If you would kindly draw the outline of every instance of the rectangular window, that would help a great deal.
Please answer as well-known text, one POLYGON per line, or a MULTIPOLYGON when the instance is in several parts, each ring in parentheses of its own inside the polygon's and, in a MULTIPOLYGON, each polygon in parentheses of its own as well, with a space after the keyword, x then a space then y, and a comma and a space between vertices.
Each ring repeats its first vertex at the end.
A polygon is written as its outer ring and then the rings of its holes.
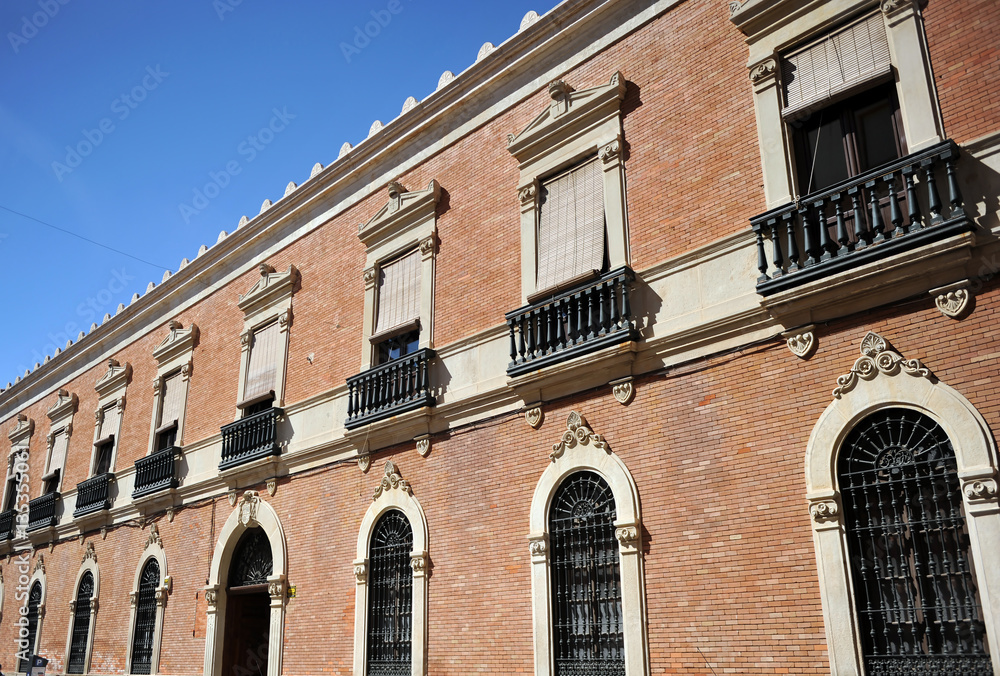
POLYGON ((421 255, 419 250, 414 250, 380 267, 377 293, 376 320, 372 341, 378 348, 378 362, 382 363, 416 351, 419 345, 421 255))
POLYGON ((283 357, 282 352, 284 344, 279 332, 279 325, 276 321, 254 331, 252 335, 245 382, 243 402, 240 407, 244 410, 244 415, 251 415, 271 407, 273 401, 279 362, 283 357))
POLYGON ((881 12, 877 12, 834 31, 812 44, 786 56, 782 63, 782 78, 786 99, 783 113, 786 117, 842 99, 872 83, 884 81, 891 77, 891 62, 884 22, 881 12))
POLYGON ((59 477, 64 464, 68 445, 68 436, 64 430, 57 433, 53 441, 51 453, 45 475, 43 479, 44 484, 43 489, 45 494, 53 493, 57 491, 59 486, 59 477))
POLYGON ((537 239, 538 246, 536 291, 541 292, 551 291, 597 274, 606 268, 605 224, 602 169, 595 157, 585 163, 542 182, 537 239))
POLYGON ((165 377, 161 386, 160 400, 161 404, 159 417, 157 422, 155 450, 162 450, 174 446, 176 441, 179 419, 182 413, 184 390, 180 370, 166 377, 165 377))

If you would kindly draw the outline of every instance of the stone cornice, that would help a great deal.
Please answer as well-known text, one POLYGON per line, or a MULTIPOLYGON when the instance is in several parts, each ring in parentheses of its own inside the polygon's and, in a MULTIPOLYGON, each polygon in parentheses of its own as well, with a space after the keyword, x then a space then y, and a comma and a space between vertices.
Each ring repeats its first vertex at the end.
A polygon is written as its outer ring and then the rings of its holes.
POLYGON ((290 265, 285 272, 277 272, 269 266, 262 264, 260 268, 261 276, 253 286, 244 294, 240 295, 238 305, 243 312, 248 315, 259 310, 273 305, 290 297, 294 292, 300 280, 300 273, 294 265, 290 265))
POLYGON ((95 389, 101 398, 122 389, 128 385, 131 379, 132 373, 132 368, 131 364, 127 362, 123 365, 113 359, 108 359, 108 369, 95 385, 95 389))
POLYGON ((574 68, 591 57, 591 50, 568 50, 572 40, 582 40, 589 49, 610 45, 677 5, 681 0, 659 0, 646 8, 606 0, 567 0, 503 43, 487 57, 470 66, 451 82, 417 103, 375 135, 376 142, 362 142, 320 171, 313 171, 310 179, 252 220, 242 219, 239 227, 159 284, 150 284, 145 293, 68 348, 0 394, 0 420, 33 403, 115 353, 122 346, 150 333, 172 316, 196 303, 205 290, 224 286, 240 276, 261 254, 276 251, 348 210, 371 193, 372 176, 398 175, 446 147, 454 139, 469 133, 482 120, 491 119, 539 91, 535 77, 550 78, 574 68), (513 93, 503 99, 490 99, 490 93, 506 86, 513 93))
POLYGON ((64 390, 59 390, 57 396, 57 400, 47 412, 47 417, 53 422, 69 415, 75 414, 78 408, 78 397, 75 393, 71 394, 64 390))
POLYGON ((22 414, 17 415, 17 426, 7 434, 12 446, 29 440, 34 430, 34 421, 22 414))

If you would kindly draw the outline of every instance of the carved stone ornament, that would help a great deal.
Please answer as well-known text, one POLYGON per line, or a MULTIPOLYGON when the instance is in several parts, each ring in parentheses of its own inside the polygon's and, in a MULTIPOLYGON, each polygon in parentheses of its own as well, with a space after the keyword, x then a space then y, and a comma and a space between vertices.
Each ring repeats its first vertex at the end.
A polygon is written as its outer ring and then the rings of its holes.
POLYGON ((378 499, 384 491, 395 490, 401 490, 406 493, 412 495, 412 491, 408 482, 402 478, 393 462, 389 459, 385 465, 384 474, 380 483, 376 488, 373 495, 373 501, 378 499))
POLYGON ((804 360, 808 359, 814 354, 817 347, 817 341, 813 330, 815 327, 811 325, 796 330, 783 333, 788 349, 797 357, 804 360))
POLYGON ((74 614, 76 611, 77 603, 76 599, 72 599, 69 603, 71 614, 74 614))
POLYGON ((742 7, 742 3, 736 0, 731 0, 728 4, 730 18, 734 16, 742 7))
POLYGON ((129 593, 130 606, 135 607, 137 604, 138 592, 134 591, 129 593))
POLYGON ((590 445, 597 449, 610 453, 611 451, 603 437, 594 433, 589 427, 585 418, 582 414, 572 411, 567 420, 567 429, 560 442, 554 445, 549 457, 554 462, 568 450, 580 445, 590 445))
POLYGON ((99 600, 97 596, 90 598, 90 607, 91 613, 96 613, 99 608, 99 600))
POLYGON ((544 421, 544 414, 542 408, 537 405, 530 408, 525 411, 525 421, 534 429, 538 429, 544 421))
POLYGON ((607 163, 612 161, 620 155, 621 147, 620 140, 617 139, 601 147, 599 155, 603 163, 607 163))
POLYGON ((375 281, 376 277, 376 268, 372 267, 365 270, 363 274, 363 280, 366 285, 373 285, 375 281))
POLYGON ((621 550, 626 552, 635 551, 638 545, 639 531, 637 526, 630 525, 616 528, 615 535, 619 543, 621 550))
POLYGON ((777 63, 775 59, 769 58, 759 63, 750 69, 749 78, 755 84, 775 74, 777 69, 777 63))
POLYGON ((17 414, 17 422, 16 427, 7 435, 12 444, 17 444, 27 439, 33 434, 34 428, 34 421, 30 419, 23 413, 17 414))
POLYGON ((366 582, 367 578, 367 561, 363 560, 354 561, 353 568, 354 575, 357 583, 362 584, 366 582))
POLYGON ((284 599, 284 584, 282 580, 268 583, 268 594, 273 599, 284 599))
POLYGON ((881 5, 881 10, 884 14, 889 15, 900 9, 901 9, 911 4, 910 0, 882 0, 881 5))
POLYGON ((996 480, 989 478, 967 481, 964 483, 963 492, 971 502, 997 500, 998 486, 996 480))
POLYGON ((880 374, 892 376, 902 371, 910 375, 927 378, 931 377, 929 369, 925 368, 919 360, 909 360, 905 359, 891 348, 884 338, 873 332, 869 332, 862 341, 861 348, 861 357, 857 359, 850 372, 837 379, 838 386, 832 392, 834 398, 839 399, 856 385, 859 379, 871 380, 880 374))
POLYGON ((92 542, 88 542, 86 545, 84 554, 82 562, 86 562, 88 559, 93 560, 96 564, 97 560, 96 552, 92 542))
POLYGON ((814 522, 821 523, 831 521, 838 518, 839 509, 837 503, 833 500, 823 500, 821 501, 812 502, 809 506, 810 514, 814 522))
POLYGON ((968 309, 972 296, 968 289, 969 279, 955 284, 931 290, 930 294, 934 297, 936 306, 941 313, 950 318, 957 319, 968 309))
POLYGON ((415 439, 417 453, 426 458, 430 451, 431 446, 430 441, 430 435, 423 435, 415 439))
POLYGON ((367 473, 370 468, 371 464, 371 455, 366 452, 358 455, 357 459, 359 468, 363 473, 367 473))
POLYGON ((168 594, 168 590, 163 587, 157 588, 154 593, 154 598, 157 606, 165 606, 168 594))
POLYGON ((527 204, 535 199, 535 197, 537 190, 535 185, 532 184, 520 189, 518 193, 519 200, 522 205, 527 204))
POLYGON ((171 320, 168 325, 169 332, 153 351, 154 358, 161 364, 191 350, 197 345, 199 337, 199 328, 194 323, 186 330, 179 321, 171 320))
POLYGON ((238 307, 247 315, 262 309, 274 306, 291 297, 297 288, 301 279, 301 275, 295 266, 290 264, 285 272, 277 272, 271 265, 261 264, 260 268, 261 276, 247 292, 239 295, 238 307))
POLYGON ((426 553, 415 553, 411 555, 410 564, 414 574, 418 575, 426 573, 428 564, 428 558, 426 553))
POLYGON ((634 399, 635 393, 634 380, 631 377, 612 382, 612 392, 616 401, 623 405, 628 405, 634 399))
POLYGON ((33 570, 33 572, 42 572, 44 575, 45 571, 44 558, 42 554, 40 554, 36 560, 33 570))
POLYGON ((217 603, 217 591, 211 589, 205 591, 205 599, 208 605, 214 607, 217 603))
POLYGON ((419 243, 419 247, 421 254, 425 256, 429 255, 433 253, 435 248, 435 237, 432 235, 422 239, 419 243))
POLYGON ((162 548, 162 541, 156 523, 150 525, 149 533, 143 548, 144 550, 150 546, 155 545, 162 548))
POLYGON ((547 554, 547 543, 544 537, 539 537, 537 538, 533 538, 529 540, 529 552, 532 557, 545 557, 547 554))
POLYGON ((108 530, 107 526, 102 526, 101 530, 101 534, 102 540, 106 540, 108 532, 108 530))
POLYGON ((227 499, 231 507, 235 507, 237 503, 238 498, 236 490, 230 490, 227 495, 227 499))
POLYGON ((256 491, 248 490, 242 496, 238 507, 239 511, 239 522, 246 527, 252 527, 257 525, 257 512, 261 499, 256 491))
POLYGON ((97 392, 102 397, 125 386, 130 382, 132 375, 132 366, 127 362, 123 365, 113 358, 108 360, 108 368, 104 375, 99 379, 95 386, 97 392))
POLYGON ((168 508, 166 511, 166 516, 169 523, 173 523, 174 519, 175 512, 173 508, 168 508))
POLYGON ((68 415, 75 413, 78 407, 78 396, 75 394, 70 394, 64 389, 59 389, 57 395, 57 400, 47 412, 47 416, 53 421, 68 415))
POLYGON ((269 495, 273 497, 276 493, 277 487, 277 480, 274 478, 266 480, 266 489, 269 495))

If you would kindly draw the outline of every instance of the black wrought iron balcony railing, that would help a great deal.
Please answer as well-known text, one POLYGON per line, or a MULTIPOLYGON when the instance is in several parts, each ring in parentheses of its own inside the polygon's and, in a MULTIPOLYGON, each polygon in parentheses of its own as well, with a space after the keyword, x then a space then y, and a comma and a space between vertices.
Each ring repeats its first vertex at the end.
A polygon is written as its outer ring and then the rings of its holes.
POLYGON ((975 225, 965 212, 956 172, 959 150, 954 142, 948 140, 772 210, 751 219, 752 230, 756 233, 759 276, 756 287, 758 293, 765 296, 810 282, 974 229, 975 225), (938 184, 943 181, 946 185, 948 204, 943 206, 938 184), (772 250, 770 264, 767 255, 768 247, 772 250))
POLYGON ((56 514, 56 509, 60 496, 59 492, 51 492, 29 501, 29 517, 27 529, 28 532, 54 527, 57 523, 56 514))
POLYGON ((169 446, 135 461, 135 482, 132 497, 137 498, 160 491, 176 488, 179 482, 175 474, 175 461, 180 449, 174 446, 169 446))
POLYGON ((222 458, 218 469, 223 470, 238 466, 257 459, 280 454, 281 450, 277 436, 279 418, 284 414, 283 409, 273 407, 242 418, 221 428, 222 438, 222 458))
POLYGON ((14 534, 17 510, 11 509, 0 513, 0 542, 5 542, 14 538, 14 534))
POLYGON ((111 506, 110 487, 115 478, 113 473, 108 472, 97 475, 77 484, 77 492, 76 505, 72 516, 76 518, 104 510, 108 510, 111 506))
POLYGON ((517 309, 505 315, 509 329, 511 361, 506 370, 511 377, 559 363, 613 345, 638 339, 629 297, 631 284, 635 281, 634 272, 627 266, 607 273, 585 285, 517 309))
POLYGON ((429 363, 436 355, 435 350, 424 348, 413 353, 372 368, 362 373, 347 379, 349 389, 347 429, 351 429, 426 406, 434 406, 436 402, 430 386, 429 363))

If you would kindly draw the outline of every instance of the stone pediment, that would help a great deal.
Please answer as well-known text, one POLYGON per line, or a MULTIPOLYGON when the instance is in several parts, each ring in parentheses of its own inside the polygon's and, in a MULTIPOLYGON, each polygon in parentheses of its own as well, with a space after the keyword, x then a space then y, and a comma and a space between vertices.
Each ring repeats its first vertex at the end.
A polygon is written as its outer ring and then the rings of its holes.
POLYGON ((369 221, 359 226, 359 239, 368 247, 392 237, 400 231, 414 224, 434 216, 441 192, 441 188, 437 181, 432 179, 426 189, 407 192, 401 184, 395 181, 391 182, 388 187, 389 200, 369 221))
POLYGON ((199 336, 199 330, 196 324, 192 323, 190 327, 186 329, 178 322, 172 320, 169 324, 169 333, 153 351, 154 358, 161 364, 191 350, 196 346, 199 336))
POLYGON ((260 277, 246 293, 240 295, 238 305, 245 314, 249 314, 258 310, 275 304, 290 297, 294 292, 300 280, 300 273, 294 265, 290 265, 285 272, 277 272, 272 266, 265 264, 260 264, 260 277))
POLYGON ((95 386, 95 389, 101 397, 114 392, 124 387, 130 382, 132 374, 132 366, 127 362, 123 365, 114 359, 108 359, 108 369, 104 375, 100 378, 95 386))
POLYGON ((549 84, 548 91, 553 102, 517 135, 508 134, 508 151, 522 163, 553 146, 564 141, 567 136, 575 136, 600 125, 607 120, 618 116, 621 102, 626 93, 626 81, 620 71, 615 71, 608 84, 575 92, 565 81, 558 80, 549 84))
POLYGON ((67 392, 66 390, 60 389, 57 395, 57 400, 47 412, 47 416, 53 421, 60 419, 66 416, 75 414, 78 408, 78 396, 67 392))
POLYGON ((27 441, 33 433, 34 429, 34 421, 28 418, 23 414, 17 414, 17 425, 8 435, 10 442, 14 445, 27 441))

